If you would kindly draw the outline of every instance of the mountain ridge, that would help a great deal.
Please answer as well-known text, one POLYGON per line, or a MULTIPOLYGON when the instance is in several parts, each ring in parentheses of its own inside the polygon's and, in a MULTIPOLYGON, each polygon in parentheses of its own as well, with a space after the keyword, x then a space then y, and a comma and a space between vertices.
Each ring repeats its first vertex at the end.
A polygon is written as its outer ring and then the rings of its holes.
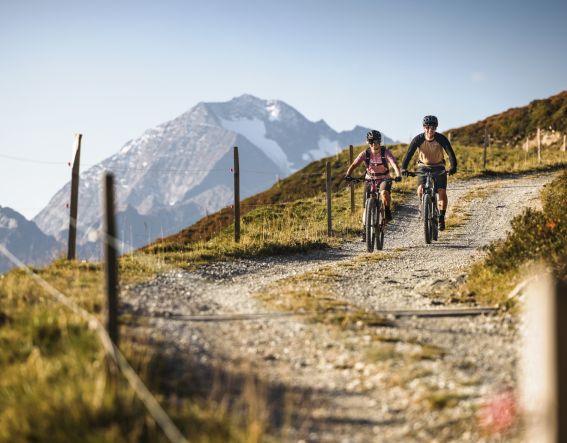
MULTIPOLYGON (((4 245, 8 250, 24 263, 36 266, 47 264, 55 258, 62 252, 65 247, 53 237, 44 234, 33 221, 29 221, 21 214, 12 208, 0 206, 0 244, 4 245)), ((6 257, 0 254, 0 273, 4 273, 15 266, 9 261, 6 257)))

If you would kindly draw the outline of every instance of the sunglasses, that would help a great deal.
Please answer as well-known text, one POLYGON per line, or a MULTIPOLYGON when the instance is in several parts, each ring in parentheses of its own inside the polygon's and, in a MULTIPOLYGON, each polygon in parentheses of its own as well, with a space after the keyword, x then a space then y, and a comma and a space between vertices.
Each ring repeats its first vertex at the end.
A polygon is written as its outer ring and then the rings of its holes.
POLYGON ((425 124, 424 128, 429 129, 436 129, 437 127, 438 126, 426 125, 425 124))
POLYGON ((376 141, 368 141, 369 146, 370 145, 373 145, 379 143, 376 141))

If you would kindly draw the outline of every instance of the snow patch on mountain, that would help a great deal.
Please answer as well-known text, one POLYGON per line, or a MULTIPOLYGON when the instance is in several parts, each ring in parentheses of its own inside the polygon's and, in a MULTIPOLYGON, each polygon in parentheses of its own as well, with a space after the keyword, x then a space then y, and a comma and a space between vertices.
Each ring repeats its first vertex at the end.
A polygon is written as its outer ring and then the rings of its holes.
POLYGON ((278 143, 266 137, 266 128, 265 124, 262 120, 255 118, 251 119, 245 118, 241 118, 234 120, 228 120, 220 118, 222 126, 227 129, 237 133, 247 138, 250 142, 258 147, 268 157, 276 164, 283 174, 288 175, 292 172, 290 163, 284 151, 278 143))
POLYGON ((268 117, 270 121, 276 121, 280 120, 281 116, 281 107, 280 107, 278 102, 273 100, 271 100, 266 103, 268 103, 266 109, 268 113, 268 117))
POLYGON ((331 140, 326 137, 320 137, 318 141, 318 149, 311 149, 306 153, 302 155, 303 160, 307 161, 312 160, 317 160, 326 156, 335 155, 341 148, 339 142, 335 140, 331 140))

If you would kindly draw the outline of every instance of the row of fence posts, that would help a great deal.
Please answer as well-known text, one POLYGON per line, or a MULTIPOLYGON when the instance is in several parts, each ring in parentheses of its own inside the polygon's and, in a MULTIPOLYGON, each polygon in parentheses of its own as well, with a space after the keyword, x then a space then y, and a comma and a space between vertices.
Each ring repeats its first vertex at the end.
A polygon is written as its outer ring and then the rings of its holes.
MULTIPOLYGON (((240 189, 239 158, 238 147, 234 146, 234 161, 233 165, 234 185, 234 240, 237 244, 240 242, 241 232, 240 213, 240 189)), ((326 173, 325 182, 327 210, 327 236, 333 236, 332 223, 332 200, 331 195, 332 187, 331 164, 328 160, 326 163, 326 173)), ((350 185, 351 208, 351 212, 355 212, 355 207, 354 186, 350 185)), ((353 161, 353 145, 349 145, 349 159, 351 165, 353 161)))
MULTIPOLYGON (((117 345, 119 340, 118 323, 118 249, 116 235, 114 186, 114 176, 110 173, 105 173, 102 179, 103 208, 103 230, 102 235, 104 258, 105 280, 105 287, 107 302, 107 329, 110 337, 117 345)), ((73 261, 76 257, 76 242, 79 184, 81 146, 82 134, 75 134, 72 168, 70 214, 67 259, 73 261)), ((234 240, 237 244, 241 239, 240 183, 239 152, 235 145, 233 170, 234 180, 234 240)), ((332 208, 331 189, 332 185, 331 174, 331 164, 327 160, 326 167, 327 234, 332 237, 332 208)), ((351 185, 351 211, 355 211, 354 198, 354 190, 351 185)), ((349 157, 352 163, 353 155, 353 145, 349 146, 349 157)))
MULTIPOLYGON (((483 169, 486 169, 487 161, 487 149, 489 145, 489 139, 488 129, 485 125, 484 131, 483 148, 483 169)), ((541 163, 541 130, 538 126, 536 135, 537 143, 537 153, 538 163, 541 163)), ((563 152, 567 152, 567 135, 563 134, 563 143, 560 149, 563 152)), ((529 153, 529 137, 525 140, 524 150, 529 153)), ((449 132, 449 141, 451 135, 449 132)))
MULTIPOLYGON (((70 214, 67 258, 72 261, 76 256, 76 239, 78 198, 79 184, 79 172, 82 134, 75 134, 74 153, 72 164, 71 197, 70 206, 70 214)), ((241 231, 240 182, 239 156, 238 147, 234 146, 234 164, 233 168, 234 182, 234 242, 240 243, 241 231)), ((331 171, 330 162, 326 162, 326 188, 327 210, 327 234, 332 237, 332 232, 331 171)), ((489 139, 487 127, 485 127, 483 149, 483 169, 486 169, 487 159, 487 150, 489 143, 489 139)), ((541 151, 540 130, 539 127, 537 132, 538 146, 538 162, 541 162, 541 151)), ((351 203, 351 212, 355 211, 354 187, 350 185, 351 203)), ((349 159, 351 165, 353 161, 353 145, 349 145, 349 159)), ((562 151, 566 151, 566 137, 564 134, 563 141, 562 151)), ((526 147, 528 142, 526 139, 526 147)))

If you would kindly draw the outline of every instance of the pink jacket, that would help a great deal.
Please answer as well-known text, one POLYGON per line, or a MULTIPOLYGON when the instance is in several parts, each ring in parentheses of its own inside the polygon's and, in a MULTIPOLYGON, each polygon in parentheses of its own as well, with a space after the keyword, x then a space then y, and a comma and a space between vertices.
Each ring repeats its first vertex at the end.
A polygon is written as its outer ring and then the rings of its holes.
MULTIPOLYGON (((382 158, 379 149, 378 152, 374 153, 373 154, 371 150, 370 160, 370 164, 366 169, 366 178, 390 178, 388 167, 382 164, 382 158)), ((385 160, 391 164, 396 164, 397 160, 389 149, 385 149, 385 160)), ((366 158, 365 149, 355 158, 354 163, 355 167, 365 162, 365 156, 366 158)))

